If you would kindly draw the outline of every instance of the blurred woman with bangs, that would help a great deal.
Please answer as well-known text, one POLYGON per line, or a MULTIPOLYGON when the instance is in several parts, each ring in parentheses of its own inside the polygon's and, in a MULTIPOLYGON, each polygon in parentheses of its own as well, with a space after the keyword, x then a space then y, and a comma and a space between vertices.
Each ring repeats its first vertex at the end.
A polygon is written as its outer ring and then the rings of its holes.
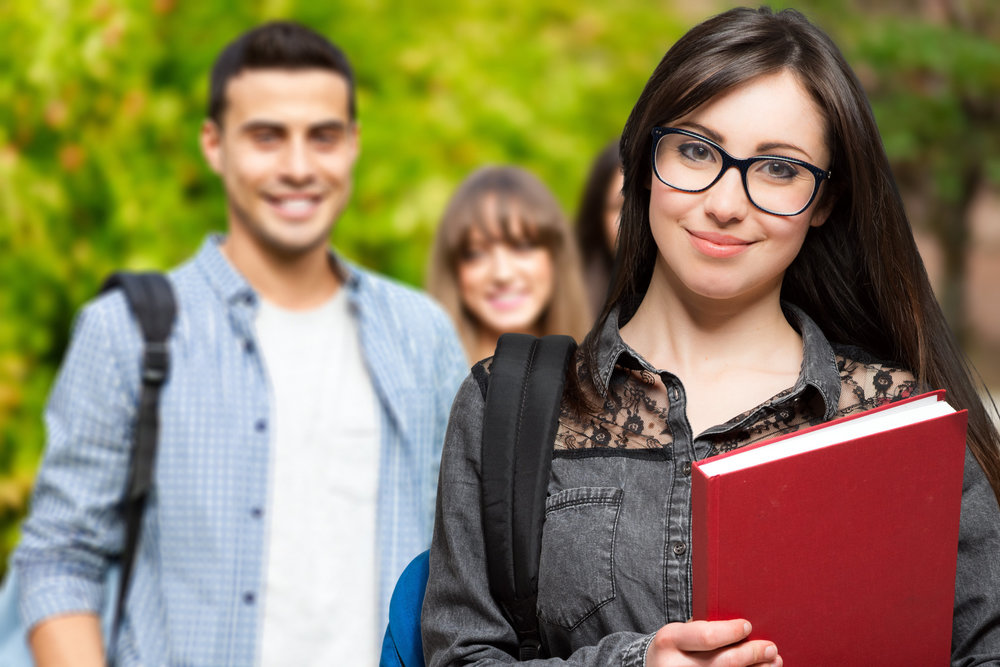
POLYGON ((567 334, 581 341, 592 321, 584 291, 577 252, 566 220, 555 197, 542 182, 526 170, 511 166, 487 166, 474 171, 457 189, 445 211, 434 242, 428 273, 427 290, 445 307, 457 327, 470 363, 493 354, 499 334, 510 332, 529 333, 534 335, 567 334))

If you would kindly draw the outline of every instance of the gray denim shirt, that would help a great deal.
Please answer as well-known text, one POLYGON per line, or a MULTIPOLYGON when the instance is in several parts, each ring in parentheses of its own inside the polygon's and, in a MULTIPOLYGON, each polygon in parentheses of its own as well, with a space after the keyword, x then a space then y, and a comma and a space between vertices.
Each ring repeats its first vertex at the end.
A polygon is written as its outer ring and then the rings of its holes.
MULTIPOLYGON (((603 406, 591 414, 563 403, 549 483, 539 574, 537 614, 549 658, 532 664, 641 665, 654 632, 666 623, 687 620, 691 614, 690 502, 690 463, 710 455, 909 396, 918 388, 906 369, 861 359, 861 350, 834 348, 804 312, 788 306, 785 313, 803 337, 803 364, 796 384, 753 409, 695 436, 686 420, 684 387, 674 374, 654 368, 621 340, 614 314, 599 335, 595 374, 581 383, 594 389, 593 403, 603 406)), ((422 614, 424 652, 429 666, 461 664, 485 665, 516 662, 516 635, 489 593, 481 520, 480 457, 483 410, 482 367, 465 381, 453 406, 442 461, 428 584, 422 614)), ((1000 514, 994 494, 975 459, 967 452, 963 493, 952 644, 954 665, 1000 664, 1000 514)))

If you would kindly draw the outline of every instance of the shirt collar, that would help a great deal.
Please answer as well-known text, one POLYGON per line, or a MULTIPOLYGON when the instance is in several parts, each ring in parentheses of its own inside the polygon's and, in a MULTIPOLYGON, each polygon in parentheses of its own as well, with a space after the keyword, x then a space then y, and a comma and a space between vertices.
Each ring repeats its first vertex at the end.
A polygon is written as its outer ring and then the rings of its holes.
MULTIPOLYGON (((206 238, 194 259, 194 263, 201 271, 212 289, 223 302, 229 304, 241 302, 253 304, 257 299, 257 294, 243 276, 229 261, 222 252, 221 245, 225 238, 223 234, 213 234, 206 238)), ((329 260, 334 271, 348 292, 349 301, 356 305, 358 292, 361 288, 364 275, 352 265, 338 256, 334 251, 329 249, 329 260)))
MULTIPOLYGON (((797 306, 783 301, 782 307, 789 322, 801 335, 803 343, 803 359, 798 378, 789 395, 798 395, 807 387, 812 387, 818 391, 824 402, 825 408, 824 418, 828 420, 835 416, 838 408, 841 389, 840 375, 833 348, 817 324, 797 306)), ((595 386, 604 398, 616 365, 635 370, 644 370, 655 373, 660 372, 621 339, 618 321, 618 309, 614 308, 597 334, 596 365, 594 372, 595 386)))

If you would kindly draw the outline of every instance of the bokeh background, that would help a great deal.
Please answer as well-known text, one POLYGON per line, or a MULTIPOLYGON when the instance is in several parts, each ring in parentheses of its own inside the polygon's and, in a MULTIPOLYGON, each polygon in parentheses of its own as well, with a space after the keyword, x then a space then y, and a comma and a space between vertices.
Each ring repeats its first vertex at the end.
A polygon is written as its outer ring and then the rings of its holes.
MULTIPOLYGON (((344 48, 357 68, 362 145, 353 200, 334 232, 334 242, 346 256, 409 283, 421 285, 432 230, 452 190, 468 172, 484 163, 515 163, 528 167, 549 184, 572 216, 591 158, 618 132, 649 74, 672 42, 695 22, 738 3, 684 0, 591 2, 587 0, 425 0, 411 3, 386 0, 246 0, 1 0, 0 5, 0 573, 13 546, 43 446, 41 412, 78 308, 114 269, 167 269, 193 252, 207 232, 224 228, 222 188, 201 160, 196 141, 205 103, 208 70, 216 53, 236 34, 268 18, 294 18, 316 28, 344 48)), ((774 5, 798 7, 835 37, 867 88, 939 299, 987 384, 1000 388, 1000 303, 995 295, 1000 279, 1000 3, 992 0, 805 0, 774 5)))

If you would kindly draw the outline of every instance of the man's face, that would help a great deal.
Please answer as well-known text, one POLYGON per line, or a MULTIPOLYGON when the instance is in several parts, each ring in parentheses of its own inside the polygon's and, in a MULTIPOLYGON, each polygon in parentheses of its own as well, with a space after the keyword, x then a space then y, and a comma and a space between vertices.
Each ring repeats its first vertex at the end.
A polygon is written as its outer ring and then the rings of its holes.
POLYGON ((209 119, 202 128, 201 145, 209 165, 221 176, 226 191, 230 240, 247 243, 264 255, 287 260, 325 247, 331 229, 349 199, 353 166, 359 151, 357 126, 348 117, 348 82, 335 72, 319 69, 292 70, 262 69, 244 71, 230 81, 226 90, 226 104, 221 127, 209 119))

